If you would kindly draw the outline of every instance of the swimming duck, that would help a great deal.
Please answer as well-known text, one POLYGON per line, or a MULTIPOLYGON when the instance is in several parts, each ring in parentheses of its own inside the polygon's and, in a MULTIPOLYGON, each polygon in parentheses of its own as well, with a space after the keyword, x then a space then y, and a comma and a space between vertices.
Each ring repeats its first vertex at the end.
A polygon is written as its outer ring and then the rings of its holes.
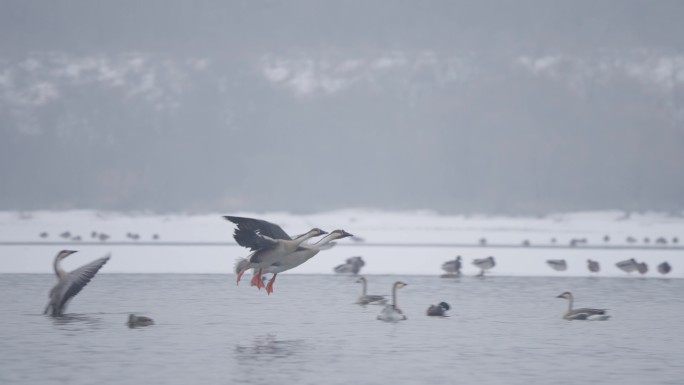
POLYGON ((431 305, 427 310, 427 316, 438 316, 443 317, 447 316, 445 314, 450 308, 449 304, 445 302, 441 302, 437 305, 431 305))
POLYGON ((129 317, 127 324, 128 324, 129 328, 142 327, 152 325, 154 324, 154 321, 150 318, 143 316, 137 316, 133 314, 130 314, 129 317))

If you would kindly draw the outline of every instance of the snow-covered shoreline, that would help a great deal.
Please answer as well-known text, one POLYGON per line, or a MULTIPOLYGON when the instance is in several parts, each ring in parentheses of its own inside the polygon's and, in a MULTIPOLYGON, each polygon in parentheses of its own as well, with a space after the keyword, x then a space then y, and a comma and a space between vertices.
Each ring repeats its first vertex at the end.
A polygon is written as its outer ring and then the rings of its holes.
MULTIPOLYGON (((588 258, 601 261, 602 269, 598 276, 627 276, 613 265, 618 261, 632 257, 649 265, 649 272, 643 277, 663 277, 655 270, 658 263, 667 260, 674 268, 667 277, 684 277, 684 270, 677 265, 684 251, 668 249, 669 245, 681 247, 684 240, 684 218, 660 213, 633 214, 628 217, 618 211, 562 213, 538 217, 523 217, 443 215, 428 211, 391 212, 366 209, 350 209, 304 215, 298 215, 281 212, 262 213, 234 212, 229 214, 262 218, 278 224, 292 234, 302 233, 313 226, 330 231, 339 227, 356 235, 356 240, 343 240, 333 249, 323 252, 304 265, 291 272, 301 274, 332 274, 332 268, 350 256, 361 255, 366 262, 362 274, 395 274, 440 275, 442 263, 460 254, 463 259, 463 272, 468 275, 477 274, 477 269, 470 264, 471 259, 495 256, 498 262, 491 274, 499 276, 590 276, 585 264, 588 258), (543 262, 547 259, 567 259, 568 271, 554 272, 543 262), (580 242, 576 248, 539 248, 535 246, 569 245, 574 240, 580 242), (599 249, 582 246, 639 246, 639 249, 610 248, 599 249), (491 245, 521 245, 527 241, 531 247, 492 248, 491 245), (448 246, 453 244, 484 245, 476 247, 459 248, 448 246), (657 238, 662 238, 666 244, 655 244, 657 238), (415 244, 411 247, 393 246, 401 244, 415 244), (369 244, 385 244, 379 248, 369 244)), ((143 213, 125 213, 76 210, 60 211, 0 212, 0 242, 23 242, 27 244, 0 246, 4 258, 0 273, 47 273, 51 271, 51 260, 55 253, 66 246, 45 244, 40 242, 67 242, 80 251, 64 263, 69 269, 111 251, 113 258, 101 273, 230 273, 235 259, 247 255, 246 250, 233 245, 181 246, 153 244, 167 242, 219 243, 232 241, 233 225, 220 217, 229 213, 163 215, 143 213), (109 238, 104 242, 92 237, 92 232, 108 234, 109 238), (126 234, 138 234, 138 240, 134 240, 126 234), (59 237, 68 230, 69 238, 59 237), (44 239, 39 235, 44 232, 48 234, 44 239), (127 241, 130 245, 114 244, 127 241), (82 241, 70 240, 78 236, 82 241)))

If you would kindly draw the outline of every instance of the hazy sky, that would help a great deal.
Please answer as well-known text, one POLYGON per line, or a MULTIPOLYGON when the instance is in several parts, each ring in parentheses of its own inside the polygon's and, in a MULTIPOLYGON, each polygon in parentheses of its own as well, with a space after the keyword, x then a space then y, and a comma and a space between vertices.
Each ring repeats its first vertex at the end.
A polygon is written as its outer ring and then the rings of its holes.
POLYGON ((392 209, 428 208, 448 212, 534 213, 564 210, 621 209, 681 210, 684 203, 684 3, 678 1, 304 1, 23 1, 0 1, 0 210, 81 208, 160 211, 273 210, 304 212, 359 206, 392 209))

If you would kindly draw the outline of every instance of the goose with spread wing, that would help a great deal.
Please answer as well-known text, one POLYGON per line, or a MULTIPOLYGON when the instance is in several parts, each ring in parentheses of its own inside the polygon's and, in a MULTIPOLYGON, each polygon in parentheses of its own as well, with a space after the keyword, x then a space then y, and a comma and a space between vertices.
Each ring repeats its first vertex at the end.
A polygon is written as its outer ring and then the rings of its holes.
POLYGON ((564 314, 562 318, 568 320, 606 320, 611 317, 606 314, 606 309, 582 308, 577 309, 573 309, 573 304, 574 300, 571 292, 565 292, 557 296, 557 298, 564 298, 569 301, 568 306, 568 310, 564 314))
POLYGON ((67 272, 61 268, 60 262, 77 251, 69 250, 62 250, 56 256, 53 263, 53 267, 58 280, 58 282, 52 289, 49 294, 50 300, 44 311, 44 315, 50 313, 51 316, 56 317, 62 316, 65 309, 69 301, 83 289, 110 258, 109 255, 95 260, 71 272, 67 272))
MULTIPOLYGON (((266 274, 271 273, 273 275, 266 286, 266 291, 268 295, 273 292, 273 287, 277 274, 289 270, 293 269, 303 264, 323 250, 331 248, 335 245, 334 240, 349 237, 354 235, 340 229, 338 229, 331 232, 317 242, 312 244, 308 243, 303 243, 292 253, 286 255, 269 265, 261 268, 261 274, 266 274)), ((235 265, 235 271, 238 275, 250 261, 245 258, 240 258, 235 265)), ((252 274, 258 274, 255 268, 252 274)))
POLYGON ((296 251, 303 242, 310 238, 322 235, 328 233, 318 228, 314 228, 302 235, 293 239, 278 225, 262 220, 250 218, 231 216, 224 216, 224 218, 238 225, 234 232, 234 239, 239 245, 250 249, 252 252, 248 257, 248 261, 238 273, 237 280, 238 284, 245 271, 249 268, 254 268, 256 274, 253 275, 251 282, 259 288, 265 287, 262 280, 263 269, 268 267, 283 257, 296 251))

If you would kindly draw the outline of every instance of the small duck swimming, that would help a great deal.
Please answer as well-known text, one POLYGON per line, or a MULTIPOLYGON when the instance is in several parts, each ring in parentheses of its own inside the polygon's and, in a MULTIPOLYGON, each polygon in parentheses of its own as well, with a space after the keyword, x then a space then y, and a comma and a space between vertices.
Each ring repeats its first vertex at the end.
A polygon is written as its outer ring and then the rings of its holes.
POLYGON ((445 302, 441 302, 437 305, 431 305, 427 310, 427 316, 433 316, 446 317, 446 313, 450 308, 449 304, 445 302))
POLYGON ((152 325, 154 324, 154 321, 150 318, 143 316, 137 316, 133 314, 130 314, 129 317, 127 324, 129 328, 142 327, 152 325))

